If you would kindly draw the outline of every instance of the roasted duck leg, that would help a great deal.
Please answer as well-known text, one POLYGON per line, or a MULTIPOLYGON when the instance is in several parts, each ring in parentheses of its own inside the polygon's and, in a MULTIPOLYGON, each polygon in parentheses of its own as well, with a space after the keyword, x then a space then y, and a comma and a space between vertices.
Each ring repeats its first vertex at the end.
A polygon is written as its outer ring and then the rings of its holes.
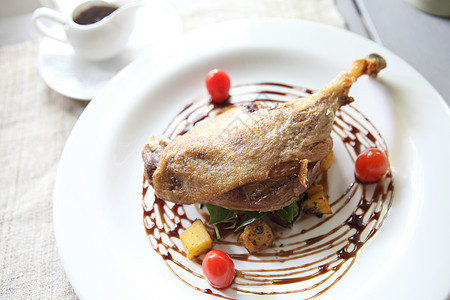
POLYGON ((365 58, 353 61, 348 71, 341 73, 321 90, 312 95, 270 108, 233 107, 213 118, 198 124, 186 133, 173 141, 157 137, 151 137, 150 142, 143 148, 142 155, 145 165, 145 176, 154 189, 158 198, 180 204, 208 203, 231 209, 257 211, 273 211, 288 205, 296 200, 314 181, 319 173, 320 161, 325 158, 332 148, 331 132, 336 111, 340 107, 354 101, 348 94, 351 86, 359 76, 366 74, 375 77, 386 65, 384 59, 375 53, 365 58))

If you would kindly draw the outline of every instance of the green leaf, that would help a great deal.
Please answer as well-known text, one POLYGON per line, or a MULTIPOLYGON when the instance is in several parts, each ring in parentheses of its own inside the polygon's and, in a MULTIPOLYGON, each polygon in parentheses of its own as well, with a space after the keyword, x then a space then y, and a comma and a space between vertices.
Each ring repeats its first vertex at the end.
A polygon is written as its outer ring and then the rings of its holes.
POLYGON ((206 206, 210 215, 210 217, 209 224, 212 225, 220 223, 226 223, 231 222, 238 216, 237 211, 233 210, 229 210, 221 207, 209 204, 206 204, 206 206))
POLYGON ((236 225, 236 220, 231 220, 228 222, 232 223, 228 226, 223 228, 226 229, 234 229, 236 225))
POLYGON ((234 230, 235 232, 240 230, 244 228, 246 226, 259 219, 260 219, 266 215, 266 212, 259 212, 250 211, 246 212, 246 218, 241 225, 234 230))
MULTIPOLYGON (((214 226, 217 238, 220 239, 220 233, 217 224, 224 223, 230 223, 223 229, 234 229, 235 232, 240 230, 257 220, 263 218, 266 214, 266 212, 246 211, 245 214, 246 216, 243 222, 236 228, 237 222, 237 218, 239 213, 245 213, 234 210, 230 210, 217 206, 210 204, 206 204, 210 217, 209 224, 214 226)), ((291 223, 297 215, 298 215, 300 211, 299 207, 298 202, 294 202, 289 205, 277 211, 277 212, 282 220, 286 220, 291 223)), ((303 193, 300 197, 300 201, 303 199, 304 195, 303 193)))
POLYGON ((299 199, 298 203, 299 201, 301 204, 302 200, 303 202, 306 196, 306 192, 305 192, 301 194, 299 198, 299 199))
POLYGON ((236 226, 236 219, 238 215, 238 212, 234 210, 230 210, 217 206, 209 204, 206 204, 206 206, 210 215, 210 217, 209 224, 214 226, 215 231, 217 239, 221 240, 220 232, 218 227, 217 224, 222 223, 231 223, 230 225, 224 228, 225 229, 234 229, 236 226))
POLYGON ((221 238, 219 229, 216 224, 213 225, 214 227, 217 239, 220 240, 221 238))
POLYGON ((294 202, 289 205, 277 211, 281 219, 284 220, 288 221, 290 224, 294 219, 299 213, 299 207, 298 202, 294 202))

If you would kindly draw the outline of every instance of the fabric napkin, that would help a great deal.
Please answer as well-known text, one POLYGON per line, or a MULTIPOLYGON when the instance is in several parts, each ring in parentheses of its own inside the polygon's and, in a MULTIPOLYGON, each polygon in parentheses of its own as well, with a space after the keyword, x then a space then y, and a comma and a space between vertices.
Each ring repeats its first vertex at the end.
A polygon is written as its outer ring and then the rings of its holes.
MULTIPOLYGON (((61 152, 73 126, 87 104, 63 96, 49 89, 40 78, 37 66, 37 58, 39 47, 39 40, 16 45, 0 47, 0 163, 1 167, 0 186, 0 299, 76 299, 77 297, 64 273, 56 248, 52 220, 52 194, 55 175, 61 152)), ((195 1, 201 4, 179 9, 186 30, 213 23, 232 19, 265 17, 276 17, 312 20, 340 27, 346 26, 332 0, 220 0, 218 1, 195 1)))

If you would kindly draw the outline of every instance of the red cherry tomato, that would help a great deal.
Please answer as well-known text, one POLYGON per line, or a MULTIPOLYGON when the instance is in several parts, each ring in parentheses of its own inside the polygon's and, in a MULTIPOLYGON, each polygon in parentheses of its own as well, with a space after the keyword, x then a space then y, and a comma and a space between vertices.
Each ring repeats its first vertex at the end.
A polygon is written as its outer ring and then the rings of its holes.
POLYGON ((388 169, 389 165, 388 160, 384 152, 378 149, 374 148, 368 148, 359 154, 355 162, 355 175, 360 181, 365 182, 373 182, 378 180, 385 175, 388 169))
POLYGON ((234 279, 235 275, 235 269, 234 264, 230 257, 224 252, 220 250, 210 250, 206 255, 203 260, 202 265, 203 272, 211 286, 212 286, 218 289, 222 289, 226 288, 231 285, 234 279))
POLYGON ((229 98, 230 81, 229 77, 226 72, 218 69, 212 69, 207 75, 205 79, 205 83, 209 94, 210 94, 212 102, 217 103, 223 102, 229 98))

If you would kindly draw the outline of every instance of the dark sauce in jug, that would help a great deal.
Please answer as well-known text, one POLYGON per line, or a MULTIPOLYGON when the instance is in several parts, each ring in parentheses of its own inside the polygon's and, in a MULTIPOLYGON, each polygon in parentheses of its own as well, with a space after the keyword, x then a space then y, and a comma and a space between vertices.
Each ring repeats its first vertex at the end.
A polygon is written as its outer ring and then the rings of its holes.
MULTIPOLYGON (((277 295, 296 294, 303 299, 312 299, 326 292, 346 274, 355 262, 358 252, 375 234, 381 227, 387 217, 391 207, 394 191, 392 173, 390 168, 386 175, 376 183, 362 184, 354 178, 350 178, 349 184, 330 197, 329 202, 334 214, 315 219, 299 220, 290 229, 286 228, 275 230, 278 236, 271 248, 256 254, 249 254, 239 242, 236 236, 215 240, 215 247, 225 250, 235 262, 236 276, 232 286, 223 292, 210 287, 202 274, 200 257, 192 261, 188 260, 178 236, 199 217, 214 237, 214 229, 208 225, 209 216, 201 205, 177 205, 158 198, 148 192, 151 187, 143 180, 142 200, 144 224, 146 232, 152 246, 175 276, 192 288, 200 292, 226 299, 234 299, 241 293, 248 295, 277 295)), ((360 152, 368 147, 377 147, 387 153, 387 146, 381 134, 367 118, 351 104, 338 110, 333 127, 334 143, 342 143, 345 152, 353 163, 360 152)), ((229 93, 232 95, 226 105, 250 105, 255 102, 262 103, 267 107, 272 107, 284 102, 312 94, 312 90, 306 88, 277 83, 267 82, 234 86, 229 93)), ((163 134, 172 140, 190 130, 195 124, 218 114, 227 107, 210 104, 207 95, 202 95, 181 110, 168 125, 163 134)), ((319 180, 327 189, 330 183, 326 173, 319 180)))
POLYGON ((117 6, 109 5, 101 5, 97 6, 93 6, 81 12, 76 16, 74 18, 74 22, 81 25, 86 25, 93 24, 98 22, 118 9, 118 7, 117 6))

